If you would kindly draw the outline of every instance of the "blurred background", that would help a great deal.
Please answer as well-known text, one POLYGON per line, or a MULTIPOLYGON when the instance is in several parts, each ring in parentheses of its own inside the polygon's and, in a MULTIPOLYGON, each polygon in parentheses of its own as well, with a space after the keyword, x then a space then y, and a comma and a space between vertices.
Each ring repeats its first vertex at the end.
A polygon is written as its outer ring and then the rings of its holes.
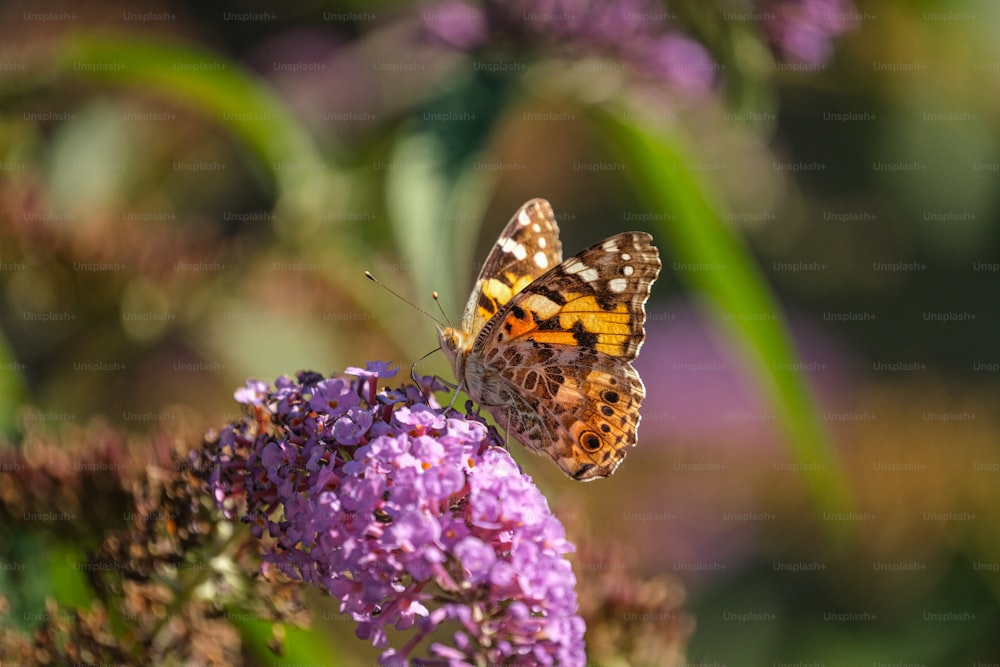
MULTIPOLYGON (((648 386, 638 446, 613 478, 580 486, 545 461, 514 451, 582 546, 574 564, 582 590, 608 577, 655 578, 684 599, 687 663, 704 665, 968 665, 1000 663, 1000 383, 1000 212, 1000 8, 994 2, 798 0, 606 0, 387 2, 14 2, 0 6, 0 428, 7 455, 40 438, 72 445, 100 431, 163 444, 236 418, 232 391, 250 377, 268 380, 306 368, 329 374, 369 360, 392 360, 404 370, 437 345, 434 323, 363 277, 364 269, 429 311, 435 290, 448 317, 457 320, 485 254, 519 204, 545 196, 556 210, 567 256, 618 232, 641 228, 655 236, 665 264, 648 306, 647 340, 636 365, 648 386)), ((6 627, 29 630, 50 597, 68 605, 87 596, 71 564, 101 536, 74 523, 7 513, 1 526, 3 561, 28 565, 0 570, 6 627)), ((339 614, 323 612, 310 641, 338 664, 370 664, 376 654, 339 614)), ((593 665, 677 664, 677 657, 630 659, 598 621, 588 618, 593 665)), ((247 637, 243 657, 254 665, 279 660, 247 637)), ((452 377, 442 356, 432 354, 417 370, 452 377)), ((625 635, 662 618, 615 618, 625 635)), ((102 507, 99 489, 77 505, 102 507)))

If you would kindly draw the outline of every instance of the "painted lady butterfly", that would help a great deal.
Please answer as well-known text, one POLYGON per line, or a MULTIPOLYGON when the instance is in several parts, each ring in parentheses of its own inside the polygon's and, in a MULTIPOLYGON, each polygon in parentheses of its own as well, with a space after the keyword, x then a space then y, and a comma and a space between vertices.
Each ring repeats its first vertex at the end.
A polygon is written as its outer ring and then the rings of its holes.
POLYGON ((489 254, 465 308, 461 327, 439 329, 440 344, 454 371, 460 388, 495 417, 497 423, 529 450, 549 455, 567 475, 582 481, 613 475, 630 447, 636 445, 640 406, 646 389, 630 362, 637 356, 644 339, 645 304, 661 267, 658 251, 647 232, 620 232, 563 262, 557 224, 550 203, 540 198, 525 203, 509 222, 489 254))

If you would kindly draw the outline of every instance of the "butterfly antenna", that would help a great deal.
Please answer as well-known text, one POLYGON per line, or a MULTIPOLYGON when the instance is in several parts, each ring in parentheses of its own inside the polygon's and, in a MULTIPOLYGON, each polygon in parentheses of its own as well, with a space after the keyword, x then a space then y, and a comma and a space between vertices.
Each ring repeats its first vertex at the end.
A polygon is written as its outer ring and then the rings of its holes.
POLYGON ((436 291, 432 293, 433 299, 437 305, 442 316, 443 316, 449 327, 453 327, 451 322, 444 310, 440 302, 439 296, 436 291))
MULTIPOLYGON (((374 277, 367 269, 364 273, 366 277, 399 299, 412 307, 432 320, 440 326, 446 326, 444 323, 428 312, 396 292, 374 277)), ((437 298, 435 292, 435 301, 437 298)))
MULTIPOLYGON (((365 276, 387 291, 429 318, 442 327, 447 326, 432 315, 409 300, 399 294, 375 278, 370 272, 365 270, 365 276)), ((418 364, 432 354, 442 349, 438 347, 423 356, 412 364, 410 370, 410 375, 415 384, 420 385, 415 369, 418 364)), ((433 292, 433 297, 447 323, 448 328, 452 326, 440 303, 437 292, 433 292)), ((447 387, 454 389, 455 393, 452 399, 453 404, 457 393, 458 386, 448 382, 437 376, 434 377, 447 387)))

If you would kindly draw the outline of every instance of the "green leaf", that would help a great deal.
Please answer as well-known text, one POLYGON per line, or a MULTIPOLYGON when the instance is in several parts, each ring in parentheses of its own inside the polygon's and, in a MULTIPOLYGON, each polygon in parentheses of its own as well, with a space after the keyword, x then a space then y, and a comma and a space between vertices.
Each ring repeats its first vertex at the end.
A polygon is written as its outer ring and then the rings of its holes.
POLYGON ((520 83, 519 76, 473 69, 469 74, 455 77, 449 84, 431 96, 397 141, 391 160, 392 167, 387 176, 387 204, 403 257, 418 295, 441 289, 443 304, 451 315, 465 305, 456 301, 465 296, 474 279, 472 259, 478 233, 496 178, 492 173, 476 168, 476 161, 482 158, 498 121, 520 83), (441 262, 441 248, 446 249, 449 261, 441 262))
POLYGON ((251 615, 233 611, 228 616, 239 631, 249 653, 253 655, 258 664, 286 665, 291 664, 346 664, 346 658, 341 652, 328 638, 324 637, 320 627, 301 628, 293 625, 282 625, 284 636, 281 656, 275 655, 268 645, 272 637, 273 622, 255 618, 251 615))
MULTIPOLYGON (((737 344, 758 387, 770 401, 784 431, 795 461, 808 466, 802 476, 817 509, 828 515, 853 511, 853 498, 829 434, 821 420, 815 397, 797 366, 797 357, 778 302, 742 240, 727 226, 718 206, 692 171, 682 167, 695 161, 676 138, 650 130, 625 119, 625 114, 600 113, 599 119, 622 153, 638 191, 652 210, 674 213, 659 224, 678 263, 695 268, 680 273, 704 300, 716 322, 737 344)), ((850 522, 826 519, 825 523, 833 534, 844 533, 850 522)))
POLYGON ((18 430, 17 421, 19 408, 26 395, 26 386, 21 371, 22 367, 13 356, 7 341, 0 330, 0 434, 13 440, 18 430))
POLYGON ((67 40, 56 58, 57 68, 67 75, 84 77, 94 81, 129 85, 163 95, 204 113, 226 127, 254 152, 275 185, 279 198, 279 209, 287 214, 279 217, 290 225, 311 229, 320 219, 326 197, 331 196, 333 173, 327 169, 309 134, 268 85, 242 66, 219 54, 185 43, 118 37, 82 35, 67 40))

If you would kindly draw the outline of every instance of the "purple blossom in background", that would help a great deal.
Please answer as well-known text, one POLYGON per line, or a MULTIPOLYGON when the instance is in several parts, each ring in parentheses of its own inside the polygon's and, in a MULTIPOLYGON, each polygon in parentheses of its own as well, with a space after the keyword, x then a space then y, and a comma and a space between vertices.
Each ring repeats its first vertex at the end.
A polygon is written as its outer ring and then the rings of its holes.
POLYGON ((497 434, 478 418, 439 408, 430 391, 439 389, 429 377, 395 390, 377 389, 377 381, 396 374, 383 364, 369 364, 367 369, 349 368, 357 377, 324 377, 311 372, 277 379, 274 389, 252 380, 235 395, 248 409, 248 417, 228 425, 221 435, 219 464, 213 482, 217 500, 232 517, 245 501, 245 520, 264 546, 264 559, 290 576, 326 589, 357 622, 357 636, 387 648, 387 626, 414 633, 404 646, 384 649, 380 664, 498 664, 584 665, 584 622, 577 613, 574 573, 564 555, 574 549, 541 493, 499 444, 497 434), (445 624, 454 629, 450 646, 431 641, 426 661, 412 655, 426 637, 445 624))
POLYGON ((763 0, 760 4, 760 10, 765 17, 765 29, 770 39, 785 60, 813 65, 819 65, 828 61, 832 52, 832 41, 855 25, 856 9, 848 0, 763 0))
POLYGON ((468 50, 494 45, 517 47, 527 53, 536 50, 560 53, 574 58, 593 56, 617 60, 645 76, 695 92, 708 90, 714 82, 717 65, 701 45, 685 36, 671 25, 672 17, 665 6, 656 0, 485 0, 477 6, 454 0, 445 0, 427 7, 422 14, 423 23, 429 34, 441 42, 457 49, 468 50))
MULTIPOLYGON (((703 45, 683 34, 667 3, 656 0, 487 0, 474 4, 453 0, 444 0, 424 8, 421 19, 428 33, 438 41, 456 49, 468 51, 493 46, 512 46, 527 54, 536 51, 561 54, 576 58, 595 56, 613 59, 650 78, 690 92, 706 91, 714 84, 716 71, 721 69, 703 45)), ((849 0, 755 0, 736 5, 733 10, 720 13, 719 19, 759 23, 763 39, 770 41, 782 59, 815 65, 825 63, 832 53, 832 41, 855 24, 856 10, 849 0)))

